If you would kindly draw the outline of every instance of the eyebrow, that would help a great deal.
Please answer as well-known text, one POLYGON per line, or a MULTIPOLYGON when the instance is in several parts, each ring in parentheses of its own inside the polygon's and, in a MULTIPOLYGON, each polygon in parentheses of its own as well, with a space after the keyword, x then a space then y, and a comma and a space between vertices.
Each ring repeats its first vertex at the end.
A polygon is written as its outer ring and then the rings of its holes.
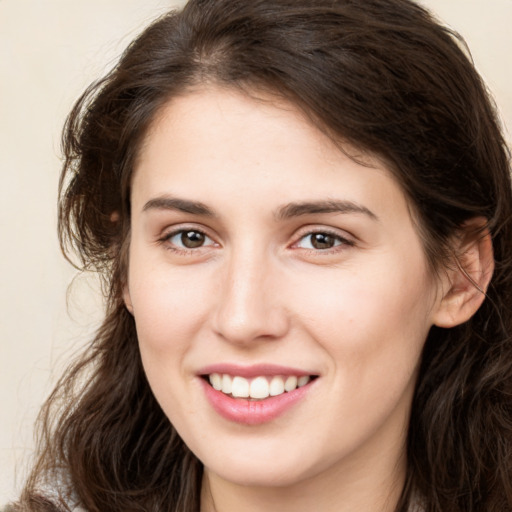
POLYGON ((144 205, 143 210, 144 212, 152 209, 161 210, 173 210, 191 214, 209 217, 216 217, 215 213, 208 207, 204 204, 200 202, 166 196, 164 197, 158 197, 150 200, 144 205))
POLYGON ((342 214, 355 213, 366 215, 373 220, 378 221, 377 215, 367 208, 351 201, 341 200, 324 200, 322 201, 300 202, 291 203, 278 209, 275 215, 277 220, 283 220, 304 215, 317 214, 342 213, 342 214))
MULTIPOLYGON (((378 217, 370 210, 364 206, 358 204, 351 201, 330 199, 330 200, 296 202, 290 203, 277 209, 274 214, 274 218, 279 221, 301 216, 315 214, 320 214, 339 213, 343 214, 352 213, 363 214, 374 220, 379 221, 378 217)), ((207 206, 202 202, 172 197, 164 196, 151 199, 143 207, 144 212, 152 209, 161 210, 172 210, 190 214, 209 217, 213 218, 217 217, 214 211, 207 206)))

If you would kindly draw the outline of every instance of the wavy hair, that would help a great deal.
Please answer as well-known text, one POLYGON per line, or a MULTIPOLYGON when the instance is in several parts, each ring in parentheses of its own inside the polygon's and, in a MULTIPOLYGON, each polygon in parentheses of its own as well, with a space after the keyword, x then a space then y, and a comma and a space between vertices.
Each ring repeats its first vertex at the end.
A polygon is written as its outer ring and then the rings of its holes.
POLYGON ((90 512, 160 511, 195 512, 199 509, 202 466, 176 433, 154 398, 142 368, 133 318, 124 307, 122 292, 126 277, 130 224, 130 180, 139 149, 155 116, 170 99, 206 84, 269 92, 296 105, 327 135, 385 160, 412 205, 429 262, 434 270, 446 264, 451 253, 450 241, 469 218, 484 217, 493 242, 495 270, 484 304, 467 323, 450 329, 433 327, 424 346, 407 439, 407 478, 396 512, 406 512, 414 496, 420 496, 425 512, 502 512, 512 509, 512 199, 509 156, 492 101, 459 36, 436 21, 425 9, 408 0, 190 0, 182 10, 170 12, 154 22, 128 47, 116 67, 81 96, 69 116, 63 133, 64 166, 60 181, 59 232, 63 250, 82 269, 96 271, 102 276, 106 300, 106 319, 80 359, 66 372, 40 414, 40 455, 16 509, 34 512, 68 510, 76 502, 90 512))

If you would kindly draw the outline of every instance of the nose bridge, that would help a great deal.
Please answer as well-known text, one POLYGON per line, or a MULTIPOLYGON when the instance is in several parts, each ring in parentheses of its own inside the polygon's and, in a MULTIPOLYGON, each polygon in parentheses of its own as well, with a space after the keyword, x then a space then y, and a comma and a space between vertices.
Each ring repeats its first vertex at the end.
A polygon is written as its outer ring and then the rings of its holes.
POLYGON ((257 339, 280 338, 286 331, 288 322, 285 310, 280 300, 279 287, 279 270, 272 258, 265 250, 247 243, 244 247, 233 249, 225 264, 224 271, 221 276, 215 322, 215 328, 219 335, 232 343, 249 343, 257 339))

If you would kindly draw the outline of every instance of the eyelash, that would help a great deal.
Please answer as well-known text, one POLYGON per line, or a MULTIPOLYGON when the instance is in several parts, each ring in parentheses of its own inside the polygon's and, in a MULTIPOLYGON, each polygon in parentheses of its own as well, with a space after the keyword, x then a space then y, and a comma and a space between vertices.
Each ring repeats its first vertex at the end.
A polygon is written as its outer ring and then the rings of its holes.
POLYGON ((209 236, 202 230, 195 228, 189 228, 185 227, 183 228, 177 229, 167 233, 157 241, 165 245, 166 249, 170 250, 179 254, 190 254, 195 252, 199 249, 216 245, 212 238, 209 236), (197 234, 204 237, 212 242, 207 245, 201 245, 197 247, 191 248, 177 246, 176 244, 171 242, 172 239, 180 235, 182 236, 186 233, 192 233, 197 234))
POLYGON ((351 247, 355 245, 355 242, 343 236, 336 232, 326 229, 313 229, 301 235, 295 243, 294 241, 293 247, 296 248, 300 242, 309 238, 310 240, 309 244, 312 245, 312 237, 316 235, 323 235, 332 238, 335 244, 331 247, 320 249, 312 247, 306 248, 298 248, 308 252, 308 253, 320 256, 327 254, 332 254, 343 250, 347 247, 351 247))
MULTIPOLYGON (((342 236, 338 233, 327 229, 311 229, 300 236, 291 246, 294 250, 303 250, 310 254, 319 255, 317 256, 335 253, 345 248, 354 246, 355 242, 342 236), (298 247, 298 244, 309 237, 310 239, 310 245, 313 245, 310 238, 316 235, 324 235, 333 239, 335 244, 331 247, 320 249, 312 247, 298 247)), ((170 232, 158 239, 159 243, 164 244, 167 249, 179 254, 186 255, 194 253, 198 250, 217 245, 212 238, 201 229, 184 227, 170 232), (203 244, 194 248, 180 247, 170 241, 179 235, 183 236, 186 233, 192 233, 199 235, 213 243, 203 244)))

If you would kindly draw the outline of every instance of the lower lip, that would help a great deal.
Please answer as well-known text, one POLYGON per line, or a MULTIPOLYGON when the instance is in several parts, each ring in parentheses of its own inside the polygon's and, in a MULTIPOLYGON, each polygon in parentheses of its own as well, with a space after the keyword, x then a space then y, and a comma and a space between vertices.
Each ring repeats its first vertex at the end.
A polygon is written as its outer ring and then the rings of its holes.
POLYGON ((280 395, 260 400, 249 400, 241 398, 233 398, 221 392, 216 390, 203 379, 201 378, 202 384, 207 398, 210 403, 216 412, 227 420, 241 424, 252 425, 257 425, 269 422, 283 414, 305 397, 314 381, 307 384, 290 392, 286 392, 280 395))

